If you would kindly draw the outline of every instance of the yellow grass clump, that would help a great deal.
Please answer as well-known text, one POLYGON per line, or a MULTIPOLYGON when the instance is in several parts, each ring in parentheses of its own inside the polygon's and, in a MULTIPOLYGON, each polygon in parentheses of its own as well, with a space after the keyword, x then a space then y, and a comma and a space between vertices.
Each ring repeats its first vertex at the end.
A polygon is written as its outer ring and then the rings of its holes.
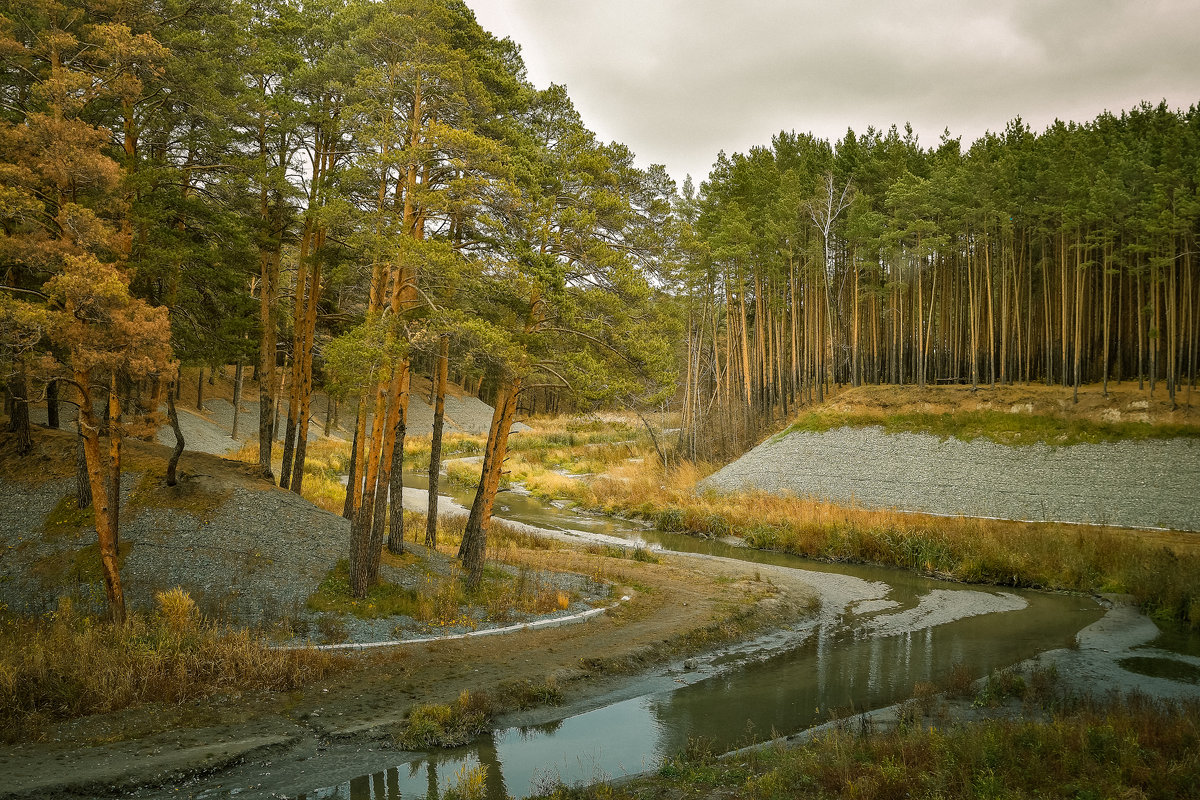
POLYGON ((246 630, 224 630, 202 619, 186 592, 178 589, 160 593, 154 614, 131 614, 125 626, 117 626, 77 613, 69 601, 61 601, 57 611, 43 618, 0 618, 0 725, 4 732, 0 737, 11 741, 35 736, 42 724, 51 721, 110 711, 149 702, 178 702, 219 693, 238 693, 251 689, 288 690, 328 674, 344 660, 312 650, 287 651, 271 650, 262 638, 246 630))

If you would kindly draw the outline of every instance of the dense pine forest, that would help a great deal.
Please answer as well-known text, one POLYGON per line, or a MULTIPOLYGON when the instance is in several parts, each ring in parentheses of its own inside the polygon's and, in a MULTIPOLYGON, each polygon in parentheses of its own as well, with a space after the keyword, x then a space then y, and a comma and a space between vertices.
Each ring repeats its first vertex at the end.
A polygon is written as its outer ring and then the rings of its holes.
POLYGON ((1198 350, 1196 243, 1200 216, 1200 113, 1146 104, 1119 115, 1105 114, 1086 124, 1057 122, 1039 135, 1017 119, 1000 134, 988 134, 966 148, 948 133, 932 148, 922 147, 910 130, 852 132, 835 143, 787 132, 745 155, 721 156, 698 193, 686 186, 678 207, 689 237, 682 245, 687 322, 685 425, 690 455, 731 454, 746 446, 766 419, 822 396, 831 384, 988 384, 1038 381, 1070 387, 1124 380, 1167 392, 1173 402, 1179 387, 1194 385, 1198 350))
POLYGON ((787 132, 745 155, 719 156, 707 180, 678 189, 662 167, 640 169, 629 149, 589 132, 562 86, 533 87, 514 42, 493 37, 456 0, 166 0, 159 2, 42 0, 0 4, 0 351, 11 428, 28 444, 29 404, 47 402, 52 427, 61 401, 78 406, 83 473, 92 496, 113 607, 120 604, 116 556, 121 440, 162 407, 173 417, 180 366, 248 370, 259 388, 259 468, 295 493, 301 491, 314 390, 321 388, 356 421, 345 510, 354 527, 350 572, 358 595, 376 580, 386 532, 396 525, 410 380, 417 369, 442 393, 451 379, 496 407, 462 553, 470 580, 478 582, 490 514, 515 414, 568 406, 682 410, 681 456, 706 459, 735 454, 782 415, 842 384, 1142 383, 1171 395, 1194 382, 1200 332, 1194 251, 1200 222, 1200 113, 1150 105, 1036 133, 1018 120, 966 147, 947 133, 935 147, 923 147, 909 130, 850 132, 838 142, 787 132), (278 408, 283 408, 282 470, 271 474, 278 408))
POLYGON ((2 217, 0 329, 12 425, 28 443, 28 401, 49 400, 54 426, 60 398, 80 407, 79 428, 110 588, 114 585, 120 439, 138 417, 173 401, 178 366, 252 365, 260 389, 260 468, 271 473, 274 408, 287 401, 280 485, 300 492, 314 385, 319 384, 358 413, 346 513, 354 520, 353 573, 358 591, 375 579, 391 493, 397 492, 412 363, 439 364, 440 387, 453 366, 454 380, 484 389, 497 409, 464 555, 477 582, 483 538, 519 393, 552 386, 573 388, 579 402, 639 403, 670 385, 665 332, 651 282, 673 191, 662 170, 639 171, 627 147, 600 142, 586 129, 561 86, 537 91, 527 82, 517 46, 484 33, 463 3, 426 0, 383 2, 66 2, 0 6, 2 217))

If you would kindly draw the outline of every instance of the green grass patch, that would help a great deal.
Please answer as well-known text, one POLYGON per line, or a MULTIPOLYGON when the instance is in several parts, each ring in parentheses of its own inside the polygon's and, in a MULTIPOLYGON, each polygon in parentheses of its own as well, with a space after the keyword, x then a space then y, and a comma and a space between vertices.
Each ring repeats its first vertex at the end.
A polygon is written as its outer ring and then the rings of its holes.
POLYGON ((370 619, 401 615, 416 617, 419 605, 416 591, 382 581, 373 586, 364 598, 358 599, 352 596, 350 588, 349 565, 347 559, 341 559, 320 583, 317 589, 308 599, 306 605, 312 611, 348 614, 364 619, 370 619))
MULTIPOLYGON (((59 551, 37 561, 32 568, 32 572, 48 590, 67 590, 82 585, 99 585, 103 583, 103 571, 100 558, 98 541, 80 548, 59 551)), ((132 548, 132 543, 128 541, 120 541, 118 553, 118 568, 122 570, 125 560, 132 548)))
POLYGON ((175 487, 167 486, 162 472, 144 472, 138 479, 125 506, 131 512, 149 508, 171 509, 189 514, 206 523, 212 520, 232 494, 230 490, 212 491, 195 481, 186 479, 180 480, 175 487))
POLYGON ((85 530, 94 526, 94 505, 81 510, 77 507, 77 498, 72 494, 61 499, 46 517, 43 524, 43 532, 46 538, 70 537, 74 538, 85 530))
POLYGON ((967 441, 983 439, 1006 445, 1026 445, 1041 443, 1055 446, 1133 440, 1200 438, 1200 426, 1138 422, 1100 422, 1083 419, 1072 419, 1051 415, 1038 415, 987 410, 952 413, 857 414, 829 412, 814 412, 803 415, 773 441, 797 432, 824 432, 842 427, 882 427, 886 433, 918 433, 967 441))

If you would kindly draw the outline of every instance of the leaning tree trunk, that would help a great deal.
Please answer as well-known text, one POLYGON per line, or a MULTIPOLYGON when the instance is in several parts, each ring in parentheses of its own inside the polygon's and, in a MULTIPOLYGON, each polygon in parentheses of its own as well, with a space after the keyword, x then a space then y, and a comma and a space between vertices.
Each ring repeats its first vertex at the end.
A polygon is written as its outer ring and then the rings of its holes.
POLYGON ((185 447, 185 441, 180 426, 173 395, 173 386, 167 393, 167 403, 168 419, 175 437, 175 443, 167 466, 166 477, 167 486, 177 486, 177 478, 176 473, 179 460, 185 447))
POLYGON ((428 503, 425 542, 426 546, 436 548, 438 512, 438 492, 440 476, 442 443, 445 411, 445 398, 448 368, 449 337, 444 334, 441 338, 433 389, 435 393, 430 457, 428 473, 428 503))
MULTIPOLYGON (((86 370, 75 370, 74 379, 81 392, 80 423, 90 488, 96 506, 94 516, 106 593, 112 619, 116 624, 124 624, 126 617, 125 602, 119 573, 117 531, 112 525, 117 507, 113 506, 114 497, 119 503, 119 491, 110 495, 109 488, 112 483, 105 473, 114 468, 114 463, 103 463, 99 438, 99 425, 92 408, 90 390, 90 372, 86 370)), ((113 414, 113 429, 117 425, 113 414)))
POLYGON ((466 586, 472 590, 478 587, 482 577, 482 571, 493 504, 497 493, 507 446, 507 441, 515 413, 517 399, 521 388, 521 378, 515 378, 508 385, 502 384, 500 388, 486 446, 480 480, 472 506, 458 555, 466 573, 466 586))

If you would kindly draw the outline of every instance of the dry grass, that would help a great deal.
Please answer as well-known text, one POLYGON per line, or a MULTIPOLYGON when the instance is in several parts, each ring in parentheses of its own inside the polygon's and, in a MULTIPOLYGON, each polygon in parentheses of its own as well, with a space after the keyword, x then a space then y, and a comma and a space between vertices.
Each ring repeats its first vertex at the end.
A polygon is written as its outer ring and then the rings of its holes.
POLYGON ((551 500, 575 497, 579 490, 579 479, 567 476, 557 472, 547 471, 538 471, 527 474, 524 478, 523 483, 525 487, 533 496, 543 500, 551 500))
POLYGON ((709 470, 706 465, 682 464, 664 471, 649 460, 641 464, 627 464, 581 486, 574 498, 588 508, 651 519, 660 529, 705 537, 737 536, 756 548, 776 550, 823 560, 874 563, 908 568, 933 576, 966 582, 1096 592, 1131 593, 1151 615, 1200 625, 1200 542, 1185 535, 1173 537, 1115 528, 941 517, 839 506, 813 500, 756 492, 722 495, 711 492, 697 495, 692 488, 709 470))
POLYGON ((847 412, 821 410, 803 415, 778 436, 785 436, 799 431, 822 432, 842 427, 880 426, 888 433, 922 433, 967 441, 981 438, 1007 445, 1027 445, 1038 443, 1063 446, 1076 444, 1151 439, 1200 438, 1200 424, 1155 424, 1145 421, 1107 421, 1048 414, 1017 413, 989 410, 948 413, 915 412, 891 413, 881 410, 847 412))
POLYGON ((57 611, 43 619, 7 618, 0 621, 0 719, 6 740, 32 738, 46 722, 125 708, 148 702, 174 703, 220 693, 236 694, 248 690, 287 690, 323 676, 338 668, 342 660, 316 651, 278 651, 269 649, 265 641, 246 630, 224 630, 202 619, 188 594, 178 589, 159 593, 156 611, 148 615, 134 614, 123 628, 76 613, 68 600, 61 603, 57 611))
POLYGON ((699 795, 751 798, 853 798, 860 800, 889 800, 893 798, 987 798, 1030 797, 1095 798, 1194 798, 1200 782, 1200 762, 1195 757, 1196 742, 1200 737, 1200 707, 1196 702, 1160 703, 1135 696, 1098 702, 1083 701, 1045 721, 986 721, 971 725, 931 728, 923 725, 903 726, 889 733, 873 734, 857 730, 837 730, 796 748, 766 749, 721 762, 702 748, 693 747, 661 768, 658 776, 618 787, 597 787, 579 792, 562 789, 554 796, 584 798, 678 797, 699 795))
MULTIPOLYGON (((441 455, 442 459, 452 459, 482 454, 487 437, 458 433, 447 433, 443 435, 441 455)), ((410 437, 405 439, 405 469, 421 471, 428 469, 431 450, 431 437, 410 437)))
POLYGON ((470 693, 464 690, 455 702, 448 704, 433 704, 419 705, 412 710, 396 740, 399 746, 408 750, 425 750, 435 747, 452 747, 464 745, 488 727, 496 707, 487 694, 482 692, 470 693))
MULTIPOLYGON (((328 574, 306 604, 315 611, 353 614, 364 619, 404 616, 430 628, 459 627, 473 628, 484 622, 505 623, 523 614, 539 615, 567 609, 574 598, 553 580, 554 559, 545 552, 553 543, 497 521, 489 537, 488 559, 492 566, 486 567, 481 585, 473 592, 466 590, 459 563, 454 559, 465 527, 465 518, 444 518, 439 521, 439 552, 427 561, 412 551, 400 557, 384 552, 383 564, 407 572, 409 588, 382 580, 370 589, 365 598, 357 599, 350 594, 348 561, 342 559, 328 574), (501 569, 494 564, 507 564, 509 569, 501 569)), ((405 513, 405 540, 423 542, 426 516, 405 513)))
MULTIPOLYGON (((340 478, 349 470, 350 446, 348 442, 333 438, 321 438, 307 445, 301 496, 318 507, 335 514, 341 514, 344 507, 346 490, 340 478)), ((240 449, 231 454, 226 458, 257 465, 259 448, 256 440, 245 442, 240 449)), ((282 464, 282 448, 276 446, 273 450, 273 472, 278 477, 282 464)))
POLYGON ((560 704, 564 694, 552 675, 543 682, 536 683, 526 678, 501 682, 494 697, 486 692, 469 692, 464 690, 454 702, 447 704, 427 704, 416 706, 409 714, 395 738, 400 747, 411 750, 425 750, 435 747, 456 747, 467 743, 489 727, 494 716, 508 710, 560 704))

